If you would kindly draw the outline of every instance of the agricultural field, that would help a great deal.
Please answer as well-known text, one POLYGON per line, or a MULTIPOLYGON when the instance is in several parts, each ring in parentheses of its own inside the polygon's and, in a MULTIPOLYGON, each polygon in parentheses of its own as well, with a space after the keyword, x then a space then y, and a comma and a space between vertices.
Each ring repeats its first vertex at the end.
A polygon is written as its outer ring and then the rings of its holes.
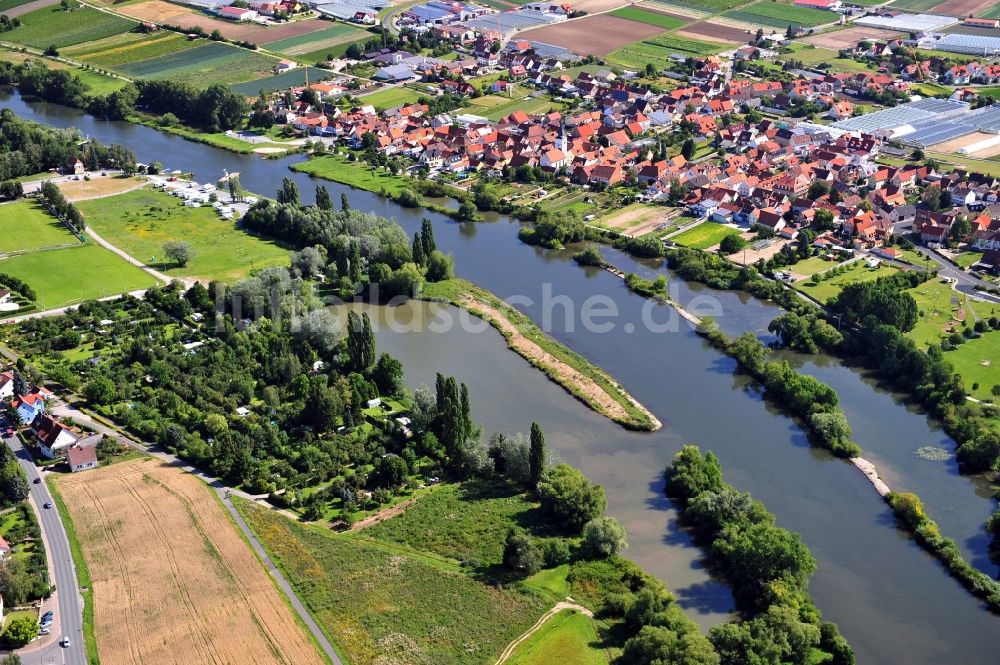
POLYGON ((456 564, 440 557, 385 542, 340 534, 296 523, 273 511, 239 500, 235 504, 323 629, 352 665, 403 662, 418 663, 491 664, 510 642, 531 626, 551 601, 517 584, 499 588, 472 579, 456 564))
POLYGON ((728 44, 737 44, 747 42, 752 36, 749 29, 727 25, 714 21, 701 21, 691 24, 676 32, 675 36, 698 40, 705 40, 711 42, 720 42, 728 44))
POLYGON ((270 51, 279 52, 289 55, 299 55, 325 49, 343 43, 356 41, 361 38, 368 38, 373 36, 364 30, 343 24, 335 23, 330 27, 308 33, 274 41, 268 41, 263 44, 270 51))
POLYGON ((926 12, 942 4, 941 0, 894 0, 890 6, 893 9, 909 10, 915 12, 926 12))
POLYGON ((88 244, 82 246, 29 253, 8 258, 3 262, 3 271, 25 281, 38 295, 37 302, 39 309, 57 308, 69 304, 143 289, 156 285, 157 281, 152 276, 98 245, 88 244))
POLYGON ((182 51, 127 64, 117 68, 123 73, 135 78, 164 79, 187 82, 194 85, 203 86, 215 83, 238 83, 269 74, 277 61, 272 57, 219 42, 208 42, 201 45, 182 51))
POLYGON ((64 226, 56 219, 36 200, 7 203, 0 205, 0 254, 33 251, 49 247, 79 244, 79 240, 64 226))
POLYGON ((43 8, 21 16, 21 26, 3 34, 4 40, 40 49, 44 49, 51 45, 60 48, 80 43, 101 39, 121 33, 128 32, 136 26, 134 22, 87 7, 66 11, 57 6, 43 8))
POLYGON ((580 55, 603 55, 636 41, 652 37, 663 32, 663 28, 653 24, 643 23, 614 16, 609 13, 562 23, 557 23, 519 33, 519 38, 552 44, 566 48, 580 55))
POLYGON ((288 264, 289 252, 272 241, 259 238, 237 229, 232 221, 223 220, 208 206, 197 208, 185 207, 179 199, 153 189, 140 189, 125 194, 82 202, 78 206, 88 225, 104 239, 135 257, 170 275, 198 278, 206 282, 213 280, 228 282, 244 277, 253 269, 288 264), (186 267, 180 268, 162 261, 154 261, 152 257, 162 257, 162 245, 169 240, 186 240, 192 248, 192 258, 186 267))
POLYGON ((397 107, 416 102, 418 98, 426 94, 406 87, 394 87, 380 90, 371 94, 364 95, 357 98, 359 104, 369 104, 373 105, 378 109, 384 109, 397 107))
POLYGON ((331 77, 331 72, 313 67, 303 67, 294 69, 277 74, 236 84, 230 86, 235 92, 249 96, 257 97, 261 90, 267 93, 298 85, 304 85, 308 70, 308 79, 310 83, 318 83, 331 77))
POLYGON ((765 1, 723 13, 723 17, 749 24, 775 28, 786 28, 790 25, 797 27, 812 27, 835 22, 840 18, 838 14, 826 11, 765 1))
POLYGON ((554 615, 536 632, 516 648, 507 662, 511 665, 545 665, 562 661, 566 654, 574 653, 573 665, 606 665, 610 661, 605 651, 598 646, 599 640, 593 620, 584 614, 572 609, 565 609, 554 615))
POLYGON ((656 26, 666 30, 677 28, 687 22, 685 18, 676 16, 661 12, 644 9, 633 6, 629 6, 612 11, 607 15, 611 16, 656 26))
MULTIPOLYGON (((270 29, 253 23, 228 21, 211 17, 207 14, 196 11, 179 4, 174 4, 160 0, 148 0, 143 2, 117 6, 117 10, 138 20, 172 25, 187 29, 198 26, 208 33, 218 29, 226 39, 248 40, 255 43, 270 29)), ((315 28, 305 25, 310 22, 303 21, 293 24, 289 24, 308 31, 315 28)), ((275 39, 290 35, 276 32, 272 33, 275 39)))
POLYGON ((702 250, 717 246, 727 235, 739 235, 739 231, 731 227, 713 222, 707 221, 670 238, 673 242, 684 246, 702 250))
POLYGON ((932 13, 955 17, 982 16, 994 5, 996 0, 946 0, 933 7, 932 13))
POLYGON ((283 597, 212 491, 197 477, 148 457, 57 478, 54 482, 68 510, 89 573, 94 605, 94 629, 100 661, 106 665, 140 665, 159 662, 250 662, 275 665, 289 662, 320 665, 325 662, 283 597))
POLYGON ((165 31, 151 35, 138 35, 134 33, 127 33, 73 47, 64 51, 64 55, 99 68, 115 70, 120 69, 125 65, 163 56, 167 56, 196 47, 199 43, 190 41, 184 36, 177 33, 165 31))
POLYGON ((661 36, 634 42, 607 54, 606 60, 613 64, 636 70, 644 69, 647 62, 664 62, 674 55, 685 57, 705 56, 715 54, 726 48, 723 44, 695 40, 666 34, 661 36))
MULTIPOLYGON (((849 283, 872 281, 881 277, 895 274, 899 269, 883 264, 874 269, 869 268, 861 260, 850 265, 847 271, 842 274, 822 280, 817 286, 806 280, 795 283, 794 288, 811 296, 821 303, 825 303, 832 297, 838 294, 845 285, 849 283)), ((794 273, 794 267, 789 269, 794 273)))
POLYGON ((859 41, 869 40, 888 39, 897 36, 895 32, 876 28, 861 26, 857 26, 840 30, 836 30, 803 38, 801 42, 812 44, 818 47, 826 48, 836 51, 855 46, 859 41))
POLYGON ((741 5, 745 4, 745 0, 654 0, 658 5, 661 4, 668 8, 672 6, 693 10, 705 13, 717 13, 725 11, 741 5))

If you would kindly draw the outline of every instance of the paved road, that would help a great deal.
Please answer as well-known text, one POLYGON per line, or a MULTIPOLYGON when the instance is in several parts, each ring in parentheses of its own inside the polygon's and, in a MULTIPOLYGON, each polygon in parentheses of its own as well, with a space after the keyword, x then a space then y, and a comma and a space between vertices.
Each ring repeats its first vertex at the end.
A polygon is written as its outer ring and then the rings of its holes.
POLYGON ((938 254, 924 247, 916 246, 915 250, 937 264, 936 268, 940 276, 954 279, 954 288, 961 293, 995 303, 1000 303, 1000 298, 991 294, 976 290, 976 286, 995 288, 993 284, 981 280, 959 268, 938 254))
POLYGON ((70 648, 62 648, 55 639, 45 646, 34 648, 30 645, 21 651, 22 661, 27 665, 35 663, 74 665, 87 665, 82 628, 82 617, 83 605, 79 590, 76 572, 73 562, 66 533, 58 512, 55 508, 47 509, 43 507, 47 503, 52 504, 52 497, 45 483, 33 483, 40 476, 30 454, 22 445, 17 436, 5 439, 27 475, 30 483, 30 499, 34 504, 38 513, 47 555, 56 586, 53 631, 53 635, 70 637, 70 648))

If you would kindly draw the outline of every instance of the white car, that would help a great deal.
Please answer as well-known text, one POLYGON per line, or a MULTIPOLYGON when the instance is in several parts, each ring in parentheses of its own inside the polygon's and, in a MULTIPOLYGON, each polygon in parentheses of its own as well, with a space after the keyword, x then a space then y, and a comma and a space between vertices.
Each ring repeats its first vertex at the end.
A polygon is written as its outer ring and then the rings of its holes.
POLYGON ((70 645, 70 639, 68 636, 64 636, 60 641, 60 645, 65 648, 68 648, 70 645))

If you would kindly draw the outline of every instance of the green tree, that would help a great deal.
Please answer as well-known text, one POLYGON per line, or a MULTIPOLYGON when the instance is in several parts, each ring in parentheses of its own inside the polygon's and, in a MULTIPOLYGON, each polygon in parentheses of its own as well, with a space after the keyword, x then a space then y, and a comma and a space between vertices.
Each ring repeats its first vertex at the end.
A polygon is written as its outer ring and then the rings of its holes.
POLYGON ((679 633, 663 626, 647 625, 642 627, 638 634, 626 641, 623 652, 622 661, 636 665, 667 665, 671 664, 698 665, 719 665, 720 659, 706 639, 693 632, 679 633))
POLYGON ((164 255, 179 267, 185 267, 191 259, 193 254, 189 243, 184 240, 171 240, 164 243, 162 248, 164 255))
POLYGON ((323 184, 316 187, 315 203, 316 207, 322 210, 332 210, 332 203, 328 189, 323 184))
POLYGON ((540 550, 526 533, 517 529, 512 529, 506 538, 503 556, 504 566, 526 578, 540 570, 544 562, 542 554, 540 550))
POLYGON ((289 177, 283 177, 282 186, 278 191, 276 197, 278 203, 297 206, 300 204, 300 198, 297 186, 289 177))
POLYGON ((392 396, 401 393, 403 386, 403 382, 404 370, 401 362, 386 353, 382 353, 379 357, 372 371, 372 379, 378 389, 380 394, 386 396, 392 396))
POLYGON ((408 471, 408 467, 405 460, 398 455, 392 454, 388 454, 377 459, 369 478, 376 487, 391 488, 399 487, 406 482, 408 471))
POLYGON ((543 472, 537 486, 542 509, 551 515, 556 521, 572 531, 578 531, 589 521, 596 518, 602 514, 606 506, 605 490, 599 485, 592 485, 580 471, 566 464, 560 464, 543 472))
POLYGON ((719 250, 721 254, 728 255, 732 254, 741 250, 745 247, 747 243, 739 234, 734 233, 725 236, 720 243, 719 250))
POLYGON ((84 395, 89 403, 93 405, 106 405, 115 401, 117 396, 117 389, 114 383, 109 379, 102 376, 98 376, 86 384, 84 391, 84 395))
POLYGON ((428 282, 439 282, 454 278, 454 260, 450 255, 446 255, 438 250, 434 250, 431 254, 427 262, 427 271, 426 278, 428 282))
POLYGON ((350 210, 351 208, 348 198, 346 193, 342 192, 340 196, 341 206, 341 210, 345 212, 350 210))
POLYGON ((423 252, 426 257, 430 257, 433 252, 437 249, 433 231, 433 227, 431 222, 428 218, 423 218, 421 224, 421 237, 423 248, 423 252))
POLYGON ((592 558, 606 558, 617 554, 627 546, 625 529, 617 520, 608 516, 602 516, 589 521, 585 524, 582 532, 584 549, 592 558))
POLYGON ((695 144, 692 138, 688 138, 683 142, 681 150, 681 154, 686 160, 690 160, 693 156, 695 151, 695 144))
POLYGON ((529 483, 531 487, 536 487, 544 470, 546 462, 546 451, 544 435, 540 427, 536 422, 532 422, 530 430, 529 467, 529 483))
POLYGON ((720 464, 717 457, 710 451, 703 456, 697 446, 691 445, 685 445, 676 455, 666 471, 666 491, 667 495, 680 500, 683 506, 705 491, 719 492, 722 488, 724 483, 720 464))
POLYGON ((26 645, 29 642, 37 635, 39 627, 38 620, 30 616, 22 616, 14 619, 10 622, 3 634, 4 640, 10 644, 17 647, 26 645))

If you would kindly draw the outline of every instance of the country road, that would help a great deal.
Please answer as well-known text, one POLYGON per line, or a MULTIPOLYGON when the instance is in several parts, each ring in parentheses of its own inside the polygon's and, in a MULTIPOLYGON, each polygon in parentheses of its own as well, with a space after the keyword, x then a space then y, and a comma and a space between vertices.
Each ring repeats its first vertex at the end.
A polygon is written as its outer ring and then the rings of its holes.
POLYGON ((87 665, 83 633, 83 602, 79 592, 78 580, 65 529, 57 509, 43 507, 54 503, 46 482, 34 482, 41 477, 29 451, 25 449, 18 438, 14 436, 5 439, 28 478, 30 485, 29 499, 37 512, 50 569, 56 589, 51 602, 45 607, 52 607, 55 616, 51 635, 39 638, 37 646, 30 644, 19 652, 24 663, 62 663, 66 665, 87 665), (70 637, 70 645, 67 649, 59 645, 59 641, 63 636, 70 637))

